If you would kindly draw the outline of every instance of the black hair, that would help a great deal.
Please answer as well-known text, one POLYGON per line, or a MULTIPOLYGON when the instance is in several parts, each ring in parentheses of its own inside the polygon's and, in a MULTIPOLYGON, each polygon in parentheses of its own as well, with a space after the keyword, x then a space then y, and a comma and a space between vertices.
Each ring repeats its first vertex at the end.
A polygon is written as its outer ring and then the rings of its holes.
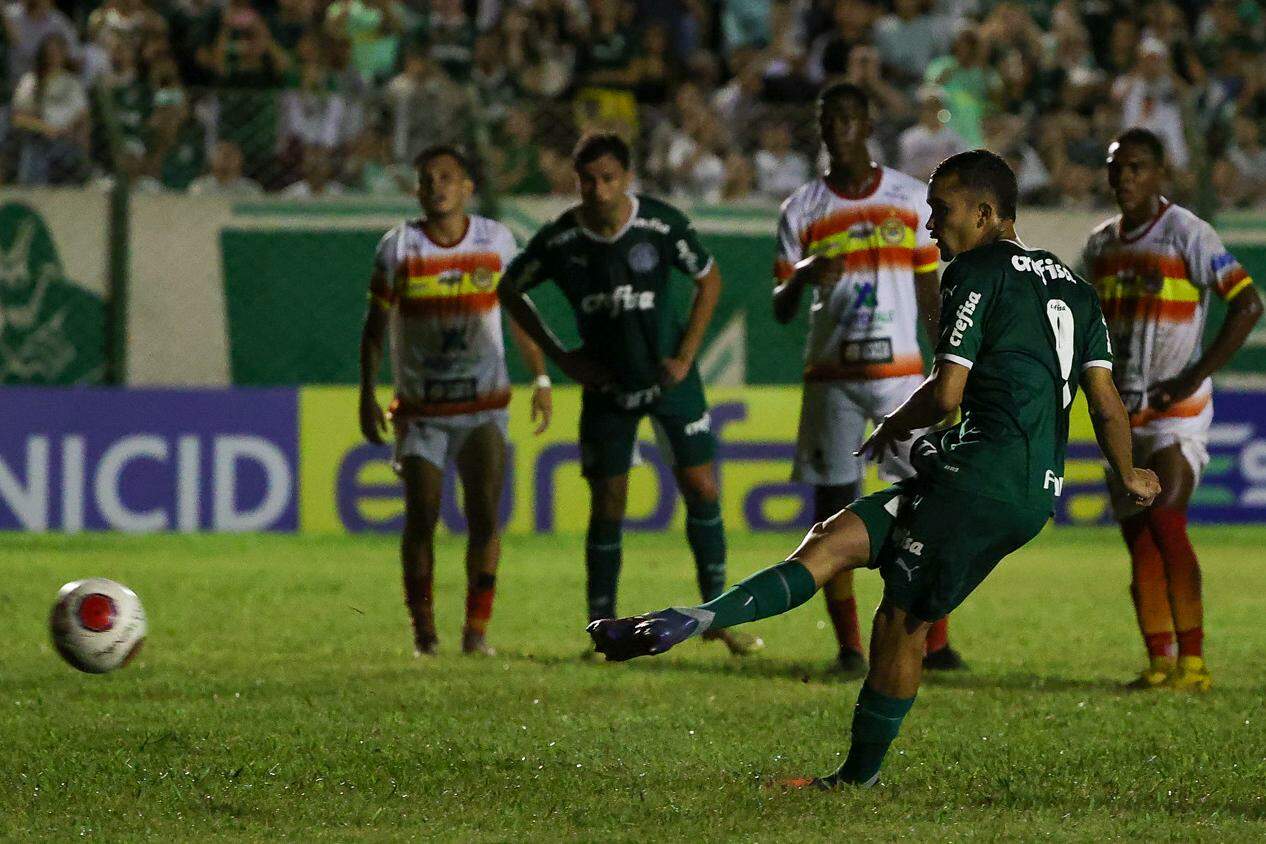
POLYGON ((1152 156, 1158 164, 1164 165, 1166 159, 1164 145, 1157 135, 1150 130, 1140 127, 1132 127, 1122 132, 1114 138, 1113 145, 1118 147, 1128 145, 1142 147, 1152 156))
POLYGON ((995 210, 1000 219, 1015 220, 1017 215, 1018 193, 1017 177, 1008 163, 996 153, 983 149, 975 149, 949 156, 937 166, 932 175, 932 181, 952 175, 956 176, 964 187, 974 192, 988 193, 995 201, 995 210))
POLYGON ((823 111, 840 101, 851 101, 860 107, 866 114, 870 114, 870 98, 868 93, 860 86, 847 82, 833 82, 820 90, 817 100, 819 112, 823 111))
POLYGON ((451 144, 436 144, 425 148, 416 156, 413 163, 415 171, 419 171, 438 158, 447 156, 456 161, 467 177, 473 179, 474 174, 471 162, 462 150, 451 144))
POLYGON ((583 167, 607 155, 614 157, 626 171, 631 169, 631 150, 629 144, 618 134, 611 132, 590 132, 581 137, 574 149, 572 156, 573 167, 578 171, 583 167))

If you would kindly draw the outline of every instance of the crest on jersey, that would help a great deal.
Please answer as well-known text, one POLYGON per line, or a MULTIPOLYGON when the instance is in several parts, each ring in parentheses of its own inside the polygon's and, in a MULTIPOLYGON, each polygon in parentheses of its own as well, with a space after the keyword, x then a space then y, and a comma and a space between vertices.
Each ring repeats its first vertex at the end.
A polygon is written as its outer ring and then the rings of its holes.
POLYGON ((655 246, 650 243, 642 242, 631 247, 628 256, 628 262, 631 269, 637 273, 646 273, 652 271, 659 263, 659 253, 655 246))
POLYGON ((478 290, 485 291, 492 289, 495 285, 495 277, 493 271, 485 267, 478 267, 472 274, 471 279, 472 283, 478 290))
POLYGON ((905 224, 895 214, 888 218, 880 225, 879 230, 881 236, 886 243, 891 244, 897 244, 901 242, 905 234, 905 224))

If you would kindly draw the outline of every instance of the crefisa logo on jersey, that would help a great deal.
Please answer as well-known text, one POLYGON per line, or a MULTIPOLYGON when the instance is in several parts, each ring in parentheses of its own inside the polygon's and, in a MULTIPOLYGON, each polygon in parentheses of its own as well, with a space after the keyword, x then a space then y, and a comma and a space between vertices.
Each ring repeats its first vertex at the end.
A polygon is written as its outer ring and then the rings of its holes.
POLYGON ((954 328, 950 336, 950 343, 954 346, 961 345, 964 332, 974 324, 972 317, 981 298, 981 294, 975 290, 968 294, 966 299, 959 307, 956 313, 954 328))
POLYGON ((635 245, 629 250, 628 259, 630 267, 635 273, 647 273, 653 270, 659 263, 659 257, 658 250, 650 243, 643 242, 635 245))

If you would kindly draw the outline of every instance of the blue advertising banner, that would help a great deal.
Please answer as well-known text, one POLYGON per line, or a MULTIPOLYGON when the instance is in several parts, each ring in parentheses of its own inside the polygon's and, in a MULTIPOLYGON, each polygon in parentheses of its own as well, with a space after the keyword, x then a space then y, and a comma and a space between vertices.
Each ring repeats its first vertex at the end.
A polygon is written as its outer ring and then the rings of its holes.
MULTIPOLYGON (((364 445, 357 430, 355 389, 340 387, 203 390, 136 390, 10 387, 0 390, 0 531, 300 531, 307 533, 397 533, 402 525, 402 489, 390 466, 390 448, 364 445)), ((713 388, 710 423, 720 442, 717 456, 726 525, 735 532, 799 531, 810 525, 811 489, 788 481, 794 446, 799 389, 782 387, 713 388)), ((543 436, 532 436, 525 391, 517 390, 511 408, 511 447, 502 517, 507 533, 576 533, 584 530, 588 507, 575 436, 580 391, 565 387, 555 390, 555 425, 543 436)), ((1205 523, 1266 523, 1266 393, 1218 391, 1209 445, 1211 459, 1192 501, 1191 520, 1205 523)), ((1081 401, 1074 411, 1062 496, 1057 500, 1055 518, 1060 524, 1111 524, 1102 461, 1081 401)), ((627 529, 631 531, 681 530, 683 514, 671 471, 656 451, 647 431, 640 448, 645 463, 631 473, 627 529)), ((465 527, 452 471, 446 476, 440 529, 460 533, 465 527)), ((880 485, 871 471, 866 488, 880 485)))
POLYGON ((48 389, 11 387, 0 394, 0 530, 48 531, 113 530, 132 532, 175 531, 293 531, 297 529, 298 447, 297 392, 293 389, 176 390, 117 390, 105 388, 48 389))

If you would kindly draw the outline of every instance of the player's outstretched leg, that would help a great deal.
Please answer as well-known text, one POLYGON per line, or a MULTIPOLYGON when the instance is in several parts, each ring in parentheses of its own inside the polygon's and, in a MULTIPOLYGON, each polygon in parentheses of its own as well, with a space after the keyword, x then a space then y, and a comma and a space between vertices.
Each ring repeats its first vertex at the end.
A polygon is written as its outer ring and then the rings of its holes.
POLYGON ((862 520, 850 511, 842 511, 826 522, 815 525, 788 560, 756 573, 715 599, 700 606, 671 608, 641 616, 594 621, 587 627, 596 649, 612 661, 622 661, 636 657, 661 653, 691 637, 784 613, 808 600, 824 582, 840 570, 864 564, 869 558, 869 536, 862 520))
MULTIPOLYGON (((676 475, 686 506, 686 537, 694 559, 701 598, 705 603, 714 600, 724 591, 726 574, 726 545, 714 464, 708 463, 677 470, 676 475)), ((733 655, 744 656, 763 649, 763 639, 743 631, 714 629, 703 632, 703 638, 722 641, 733 655)))
POLYGON ((1130 689, 1154 689, 1163 687, 1176 668, 1172 614, 1165 575, 1164 561, 1152 535, 1147 511, 1123 519, 1119 525, 1130 555, 1132 575, 1130 589, 1138 623, 1148 655, 1149 662, 1136 679, 1127 684, 1130 689))
POLYGON ((492 655, 496 652, 486 641, 486 633, 492 612, 501 544, 498 520, 498 511, 505 474, 505 440, 500 428, 494 421, 471 432, 458 455, 456 462, 462 485, 468 531, 466 559, 467 579, 466 615, 462 638, 462 653, 492 655))
POLYGON ((434 533, 438 517, 443 476, 441 470, 423 458, 408 455, 400 460, 400 470, 405 492, 405 523, 401 543, 401 557, 405 603, 410 615, 416 656, 435 654, 438 646, 433 613, 434 533))
POLYGON ((788 781, 787 786, 833 788, 843 785, 871 786, 877 783, 882 762, 890 745, 898 735, 902 721, 913 705, 920 682, 926 635, 930 625, 885 600, 877 610, 872 628, 869 672, 857 699, 852 724, 852 740, 846 761, 829 776, 788 781))

